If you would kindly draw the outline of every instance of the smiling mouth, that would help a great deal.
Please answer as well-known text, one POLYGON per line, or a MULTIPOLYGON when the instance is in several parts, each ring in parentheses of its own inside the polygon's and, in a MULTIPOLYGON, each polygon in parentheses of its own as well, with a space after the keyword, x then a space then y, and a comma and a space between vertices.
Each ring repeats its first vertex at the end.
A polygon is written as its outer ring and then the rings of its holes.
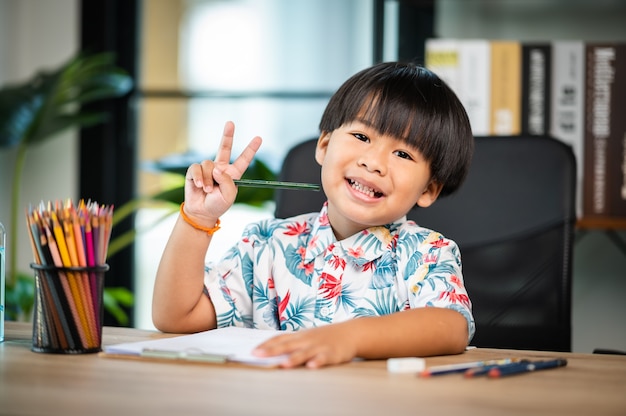
POLYGON ((383 196, 383 193, 375 190, 371 188, 357 182, 351 179, 347 179, 351 187, 355 190, 372 198, 379 198, 383 196))

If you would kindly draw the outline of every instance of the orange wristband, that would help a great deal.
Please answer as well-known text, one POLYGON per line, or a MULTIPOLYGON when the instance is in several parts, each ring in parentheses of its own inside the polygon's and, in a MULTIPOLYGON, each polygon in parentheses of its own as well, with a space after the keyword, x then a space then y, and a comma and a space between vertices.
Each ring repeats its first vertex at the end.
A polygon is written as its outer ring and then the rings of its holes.
POLYGON ((220 229, 220 220, 218 219, 214 227, 210 228, 199 225, 194 222, 188 217, 184 211, 184 201, 180 206, 180 213, 184 221, 190 225, 194 228, 201 231, 205 232, 210 236, 212 236, 216 231, 220 229))

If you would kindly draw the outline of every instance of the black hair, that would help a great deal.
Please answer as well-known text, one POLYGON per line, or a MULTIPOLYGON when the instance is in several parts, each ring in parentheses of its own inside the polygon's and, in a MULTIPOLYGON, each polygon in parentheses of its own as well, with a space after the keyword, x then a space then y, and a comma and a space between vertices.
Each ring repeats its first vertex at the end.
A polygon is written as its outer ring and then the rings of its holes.
POLYGON ((418 149, 426 160, 430 163, 431 179, 442 185, 441 196, 447 195, 458 189, 467 175, 473 154, 474 142, 468 117, 462 104, 450 87, 435 74, 423 67, 410 63, 387 62, 378 64, 357 73, 348 79, 331 98, 323 114, 319 126, 321 132, 331 132, 348 123, 359 120, 365 121, 382 134, 390 135, 418 149))

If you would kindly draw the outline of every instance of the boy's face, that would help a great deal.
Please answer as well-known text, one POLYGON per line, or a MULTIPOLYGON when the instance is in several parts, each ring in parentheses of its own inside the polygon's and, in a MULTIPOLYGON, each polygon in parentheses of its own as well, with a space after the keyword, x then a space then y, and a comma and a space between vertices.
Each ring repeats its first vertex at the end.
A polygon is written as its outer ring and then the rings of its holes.
POLYGON ((323 133, 319 138, 316 151, 316 160, 322 167, 322 184, 328 199, 328 213, 330 222, 338 239, 342 239, 369 227, 387 224, 404 216, 416 203, 420 206, 427 207, 435 201, 441 190, 441 185, 431 182, 430 177, 430 165, 417 149, 391 136, 383 135, 364 121, 355 121, 344 125, 329 133, 323 133))

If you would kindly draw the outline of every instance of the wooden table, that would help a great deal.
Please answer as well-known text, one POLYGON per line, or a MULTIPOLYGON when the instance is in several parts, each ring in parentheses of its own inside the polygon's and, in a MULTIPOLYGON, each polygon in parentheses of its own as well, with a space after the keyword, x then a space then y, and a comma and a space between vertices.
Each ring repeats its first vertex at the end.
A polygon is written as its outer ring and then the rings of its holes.
MULTIPOLYGON (((386 361, 363 361, 315 370, 301 368, 289 370, 252 368, 231 364, 227 365, 153 362, 108 358, 96 354, 78 355, 58 355, 31 352, 31 328, 30 324, 7 322, 6 341, 0 344, 0 415, 186 415, 394 415, 512 415, 516 414, 567 415, 626 415, 626 356, 536 352, 486 349, 472 349, 461 355, 427 358, 427 366, 510 357, 541 359, 561 356, 568 359, 567 367, 498 379, 467 379, 460 375, 419 378, 412 374, 393 374, 386 371, 386 361)), ((106 345, 166 336, 152 331, 105 327, 103 340, 106 345)))

